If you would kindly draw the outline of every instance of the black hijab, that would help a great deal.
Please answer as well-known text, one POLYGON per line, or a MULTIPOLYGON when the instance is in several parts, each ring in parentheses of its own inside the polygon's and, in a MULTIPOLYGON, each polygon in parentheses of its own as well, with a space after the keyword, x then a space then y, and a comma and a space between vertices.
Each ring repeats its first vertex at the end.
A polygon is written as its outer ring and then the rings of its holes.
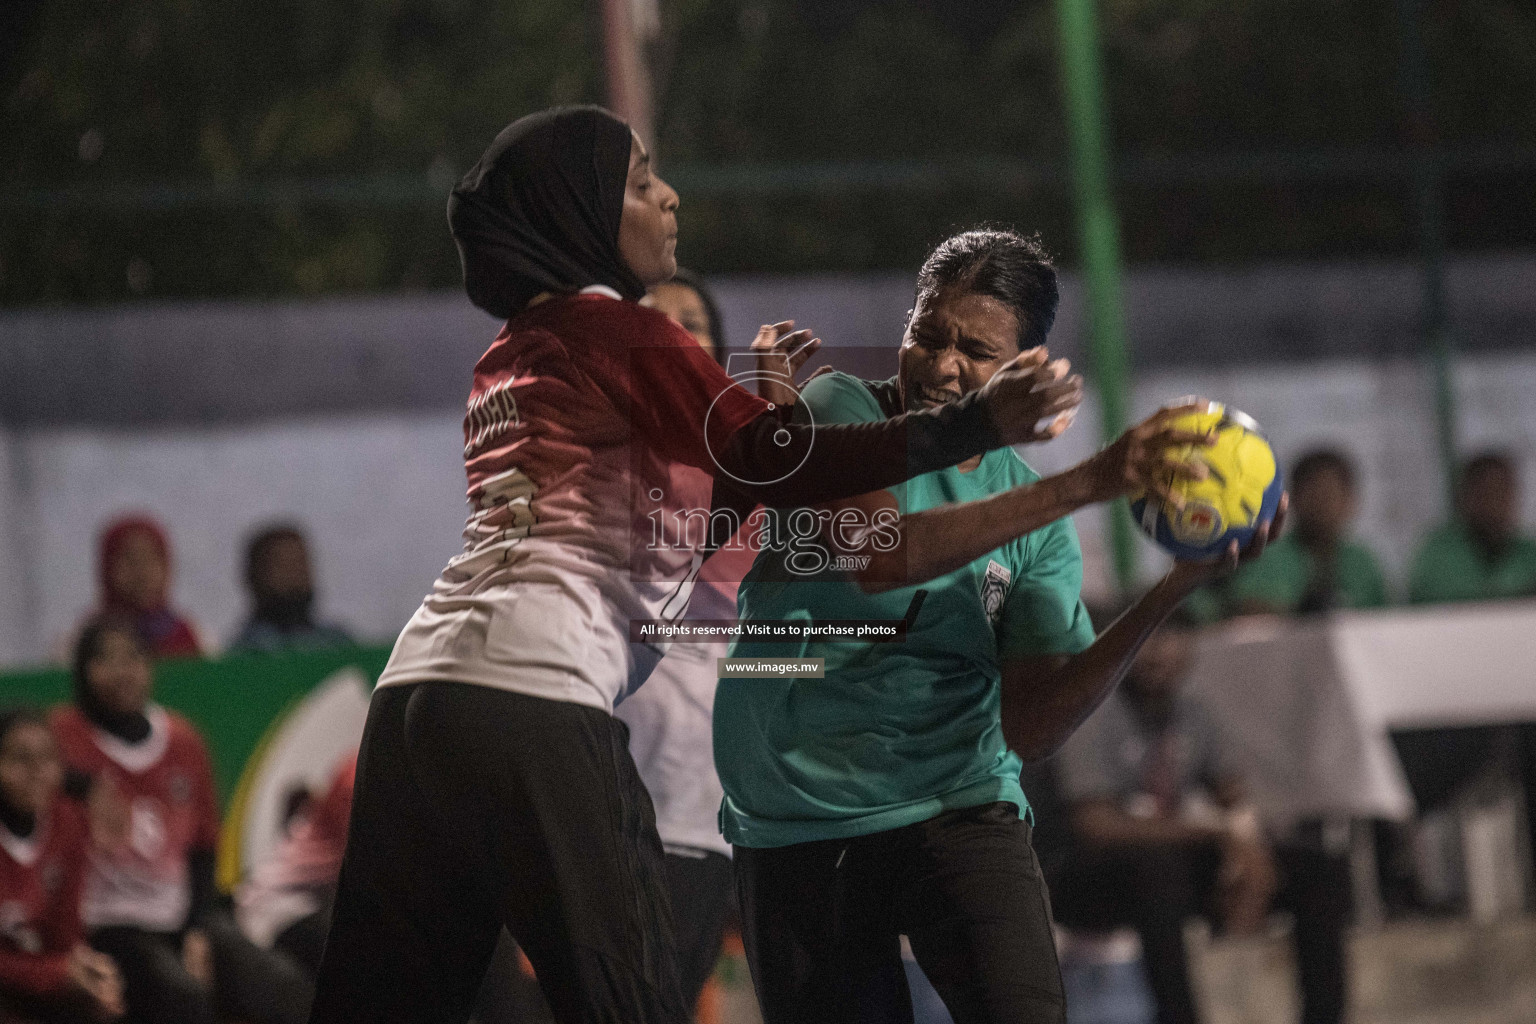
POLYGON ((475 305, 501 319, 515 316, 540 292, 574 292, 594 284, 606 285, 632 301, 644 296, 645 287, 619 256, 618 238, 631 150, 631 132, 627 124, 597 106, 553 108, 521 118, 505 128, 451 194, 448 206, 449 225, 459 250, 467 293, 475 305))

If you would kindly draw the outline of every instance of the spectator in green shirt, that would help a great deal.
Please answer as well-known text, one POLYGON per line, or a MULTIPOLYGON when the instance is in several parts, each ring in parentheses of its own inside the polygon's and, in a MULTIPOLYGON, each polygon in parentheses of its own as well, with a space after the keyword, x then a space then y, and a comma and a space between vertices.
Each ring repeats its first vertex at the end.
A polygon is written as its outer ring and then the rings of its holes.
POLYGON ((1409 598, 1413 603, 1494 600, 1536 596, 1536 539, 1518 533, 1517 511, 1518 483, 1513 458, 1502 452, 1487 452, 1470 459, 1463 468, 1459 482, 1456 518, 1429 533, 1416 554, 1410 575, 1409 598))
POLYGON ((1387 605, 1388 597, 1383 574, 1374 553, 1347 535, 1356 513, 1358 495, 1355 469, 1346 455, 1334 449, 1318 449, 1303 456, 1293 467, 1290 484, 1294 529, 1267 549, 1264 557, 1242 568, 1231 582, 1232 603, 1239 613, 1272 612, 1287 614, 1323 613, 1338 608, 1372 608, 1387 605))

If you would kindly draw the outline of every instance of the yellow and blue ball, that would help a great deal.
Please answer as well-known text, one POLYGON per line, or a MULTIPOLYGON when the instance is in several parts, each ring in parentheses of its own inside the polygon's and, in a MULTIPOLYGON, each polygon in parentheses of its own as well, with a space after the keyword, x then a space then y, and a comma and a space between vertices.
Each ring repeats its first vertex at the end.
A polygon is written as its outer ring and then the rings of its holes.
POLYGON ((1252 417, 1213 401, 1202 410, 1181 415, 1169 422, 1170 428, 1217 435, 1215 444, 1208 447, 1192 445, 1172 449, 1172 456, 1179 461, 1203 462, 1210 471, 1204 480, 1174 479, 1169 489, 1186 501, 1182 509, 1167 507, 1161 499, 1144 492, 1132 497, 1131 512, 1143 531, 1178 560, 1206 559, 1222 554, 1233 540, 1246 547, 1260 524, 1274 519, 1283 489, 1283 477, 1273 451, 1252 417))

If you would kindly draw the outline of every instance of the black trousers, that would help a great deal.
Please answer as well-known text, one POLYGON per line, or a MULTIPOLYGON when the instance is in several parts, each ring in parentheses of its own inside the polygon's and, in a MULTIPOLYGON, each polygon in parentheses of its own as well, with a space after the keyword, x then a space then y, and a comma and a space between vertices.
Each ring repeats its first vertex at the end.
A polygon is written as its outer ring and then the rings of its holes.
POLYGON ((313 1024, 462 1024, 468 1018, 503 923, 527 954, 557 1021, 680 1024, 689 1019, 678 989, 661 847, 651 804, 628 753, 626 726, 600 710, 471 685, 443 682, 384 688, 374 694, 361 748, 349 837, 311 1018, 313 1024))
POLYGON ((698 851, 697 855, 668 851, 665 861, 668 889, 675 925, 678 972, 684 1004, 693 1008, 719 959, 726 920, 731 908, 735 877, 730 858, 716 851, 698 851))
MULTIPOLYGON (((1192 989, 1183 933, 1186 919, 1209 913, 1221 860, 1215 847, 1188 848, 1171 845, 1120 849, 1078 848, 1052 867, 1049 875, 1058 919, 1068 927, 1096 928, 1134 926, 1142 939, 1144 969, 1158 1009, 1159 1024, 1195 1024, 1199 1018, 1192 989)), ((1281 876, 1277 903, 1295 915, 1294 931, 1304 1024, 1337 1024, 1343 1017, 1347 998, 1344 939, 1351 909, 1349 867, 1345 858, 1307 847, 1280 844, 1273 850, 1281 876)))
POLYGON ((912 1006, 900 954, 900 935, 907 935, 915 957, 958 1024, 1057 1024, 1064 1021, 1064 999, 1045 884, 1030 842, 1030 828, 1010 802, 949 811, 929 821, 862 837, 762 849, 736 847, 735 858, 745 946, 765 1024, 911 1022, 912 1006))
POLYGON ((39 996, 29 993, 13 992, 0 987, 0 1024, 101 1024, 95 1002, 81 991, 74 989, 46 996, 39 996))
POLYGON ((274 937, 273 948, 289 956, 312 978, 318 973, 326 937, 330 927, 334 900, 334 890, 325 893, 320 907, 312 913, 294 922, 274 937))

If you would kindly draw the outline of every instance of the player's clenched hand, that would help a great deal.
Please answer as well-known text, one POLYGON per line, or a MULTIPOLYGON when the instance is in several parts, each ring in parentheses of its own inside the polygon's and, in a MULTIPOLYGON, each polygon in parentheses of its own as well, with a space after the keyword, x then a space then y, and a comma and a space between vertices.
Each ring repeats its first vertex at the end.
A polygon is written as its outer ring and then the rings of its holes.
POLYGON ((1004 443, 1008 445, 1048 441, 1061 435, 1070 425, 1083 396, 1082 376, 1069 374, 1070 364, 1066 359, 1049 360, 1049 354, 1043 345, 1021 353, 995 375, 980 389, 979 396, 1004 443))
POLYGON ((796 376, 805 363, 821 347, 821 339, 812 337, 811 330, 794 330, 794 320, 761 326, 750 347, 756 358, 756 380, 759 397, 780 406, 794 405, 798 396, 792 385, 796 376))
POLYGON ((1203 479, 1210 472, 1203 462, 1185 460, 1178 457, 1177 449, 1192 445, 1208 446, 1215 443, 1215 434, 1176 429, 1169 425, 1175 418, 1205 407, 1199 399, 1188 403, 1164 408, 1125 432, 1117 440, 1083 464, 1088 476, 1093 501, 1104 501, 1145 491, 1173 507, 1182 507, 1183 502, 1171 490, 1178 479, 1203 479))

